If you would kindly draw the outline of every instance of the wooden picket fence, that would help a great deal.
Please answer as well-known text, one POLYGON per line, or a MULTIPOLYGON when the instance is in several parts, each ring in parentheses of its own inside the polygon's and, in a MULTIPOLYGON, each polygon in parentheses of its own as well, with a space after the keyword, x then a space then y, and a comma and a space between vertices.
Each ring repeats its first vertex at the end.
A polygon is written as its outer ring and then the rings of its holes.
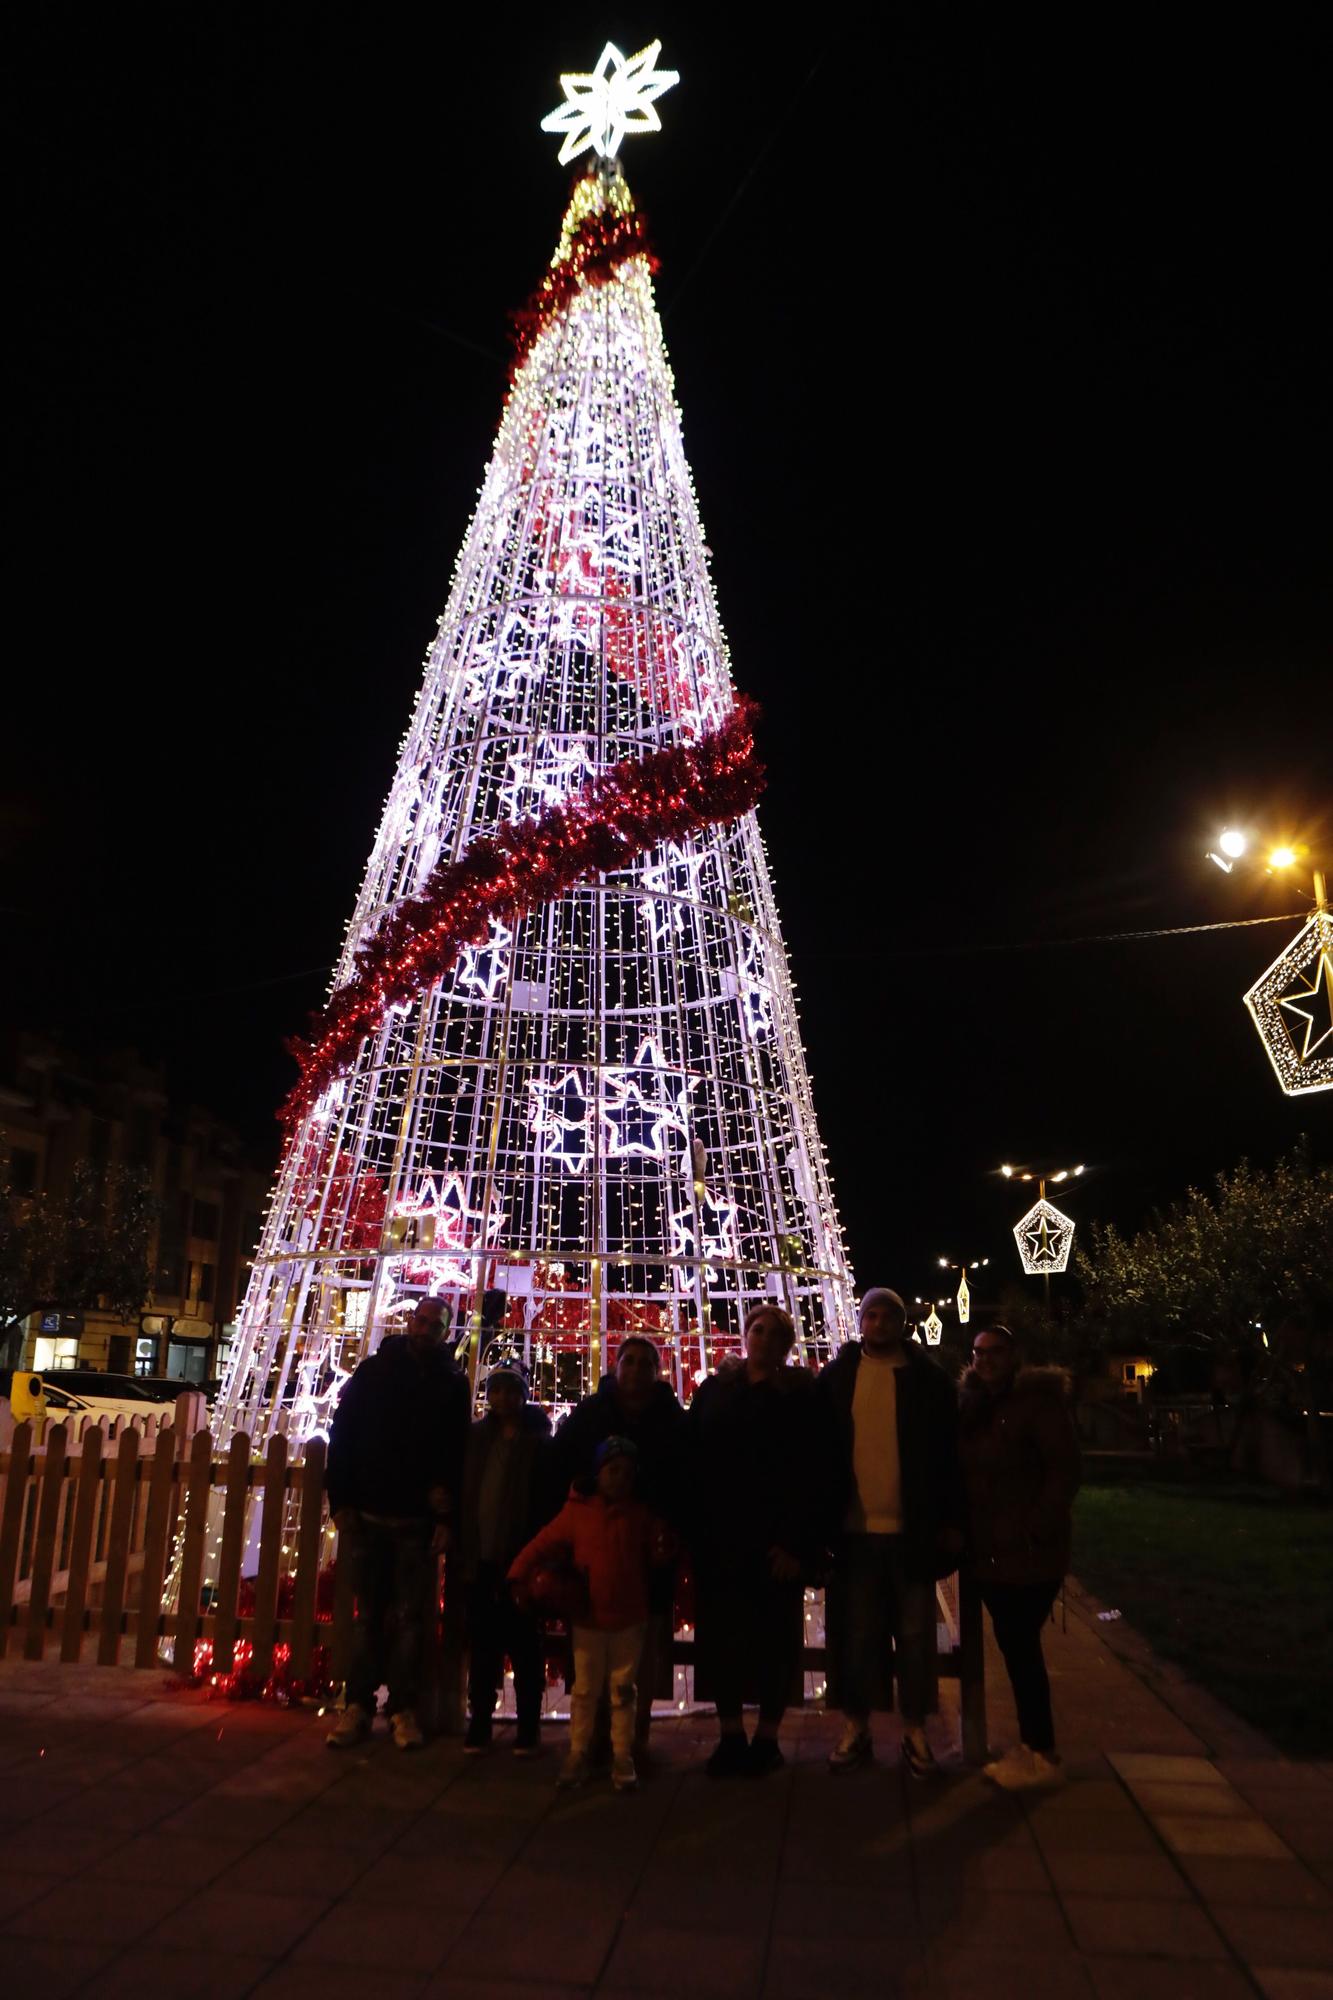
POLYGON ((73 1453, 64 1424, 49 1425, 39 1448, 30 1423, 16 1425, 8 1452, 0 1455, 0 1658, 14 1645, 27 1660, 42 1660, 58 1636, 58 1659, 78 1663, 93 1640, 98 1665, 159 1666, 168 1654, 176 1671, 192 1673, 199 1641, 211 1644, 211 1672, 230 1674, 241 1641, 248 1643, 244 1672, 261 1684, 270 1676, 276 1647, 289 1646, 288 1674, 295 1682, 308 1679, 314 1646, 322 1636, 344 1659, 352 1609, 349 1589, 336 1593, 331 1620, 317 1621, 318 1578, 324 1553, 324 1443, 309 1442, 301 1460, 289 1462, 286 1437, 274 1436, 261 1463, 253 1459, 249 1435, 236 1433, 224 1458, 215 1459, 211 1433, 168 1424, 147 1439, 133 1426, 110 1438, 101 1426, 87 1426, 73 1453), (257 1568, 240 1609, 248 1498, 258 1490, 265 1496, 257 1568), (204 1592, 209 1531, 218 1536, 215 1582, 204 1592))
MULTIPOLYGON (((99 1425, 86 1428, 73 1453, 64 1424, 49 1426, 39 1446, 29 1422, 15 1427, 9 1451, 0 1454, 0 1660, 12 1648, 39 1662, 57 1640, 61 1662, 80 1662, 93 1644, 98 1665, 162 1666, 168 1655, 175 1671, 192 1675, 201 1642, 211 1646, 210 1674, 239 1672, 262 1687, 274 1669, 276 1648, 287 1647, 286 1677, 297 1684, 309 1681, 317 1644, 328 1648, 323 1677, 337 1683, 345 1674, 354 1611, 348 1565, 336 1565, 332 1603, 320 1615, 319 1574, 332 1551, 324 1520, 325 1444, 310 1440, 300 1460, 289 1460, 287 1438, 273 1436, 262 1461, 253 1457, 250 1436, 238 1432, 221 1458, 205 1428, 190 1433, 183 1408, 180 1421, 148 1436, 133 1426, 113 1435, 99 1425), (264 1500, 255 1574, 243 1580, 249 1498, 260 1492, 264 1500), (204 1589, 209 1534, 217 1541, 212 1583, 204 1589)), ((965 1755, 973 1762, 984 1756, 986 1740, 980 1606, 974 1586, 954 1577, 943 1590, 953 1644, 939 1656, 939 1675, 959 1681, 965 1755)), ((461 1726, 464 1649, 460 1619, 446 1592, 446 1619, 430 1620, 423 1720, 452 1731, 461 1726)), ((814 1673, 825 1666, 824 1648, 806 1646, 803 1665, 814 1673)), ((692 1664, 695 1644, 677 1635, 674 1663, 692 1664)))

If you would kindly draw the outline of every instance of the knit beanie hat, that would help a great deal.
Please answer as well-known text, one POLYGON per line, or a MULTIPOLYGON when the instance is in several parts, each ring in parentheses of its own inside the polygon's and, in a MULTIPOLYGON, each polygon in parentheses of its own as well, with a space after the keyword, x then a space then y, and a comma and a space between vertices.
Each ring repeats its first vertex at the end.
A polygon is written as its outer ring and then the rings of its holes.
POLYGON ((906 1311, 904 1302, 897 1292, 887 1287, 872 1287, 862 1296, 859 1313, 863 1314, 870 1305, 882 1303, 887 1304, 906 1320, 906 1311))

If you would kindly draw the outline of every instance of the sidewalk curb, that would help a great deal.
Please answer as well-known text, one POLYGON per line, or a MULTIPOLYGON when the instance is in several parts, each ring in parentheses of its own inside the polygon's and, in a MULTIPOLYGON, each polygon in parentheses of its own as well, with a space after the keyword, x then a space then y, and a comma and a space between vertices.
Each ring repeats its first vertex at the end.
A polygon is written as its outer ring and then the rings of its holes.
POLYGON ((1182 1722, 1198 1735, 1209 1757, 1244 1757, 1289 1762, 1282 1751, 1263 1733, 1245 1721, 1176 1664, 1161 1659, 1142 1635, 1124 1617, 1103 1621, 1099 1614, 1109 1609, 1071 1574, 1066 1578, 1065 1595, 1069 1614, 1079 1619, 1106 1648, 1182 1722))

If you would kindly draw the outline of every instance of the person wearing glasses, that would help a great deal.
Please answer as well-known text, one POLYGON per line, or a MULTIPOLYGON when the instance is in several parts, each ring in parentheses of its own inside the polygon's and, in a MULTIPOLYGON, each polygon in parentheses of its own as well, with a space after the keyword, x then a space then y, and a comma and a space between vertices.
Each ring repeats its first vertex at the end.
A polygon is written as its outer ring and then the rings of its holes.
POLYGON ((1070 1563, 1072 1503, 1080 1483, 1079 1450, 1068 1402, 1067 1379, 1062 1369, 1023 1367, 1011 1330, 998 1323, 975 1332, 972 1365, 961 1381, 959 1447, 967 1502, 970 1549, 977 1581, 1012 1685, 1021 1743, 984 1769, 984 1775, 1005 1790, 1051 1788, 1063 1783, 1064 1773, 1056 1751, 1049 1682, 1042 1651, 1042 1632, 1070 1563))

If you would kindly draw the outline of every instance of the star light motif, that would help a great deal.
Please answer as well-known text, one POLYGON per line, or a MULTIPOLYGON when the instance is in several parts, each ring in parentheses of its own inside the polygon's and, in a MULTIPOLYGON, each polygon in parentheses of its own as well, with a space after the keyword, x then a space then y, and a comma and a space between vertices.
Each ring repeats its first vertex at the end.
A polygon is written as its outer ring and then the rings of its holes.
POLYGON ((965 1325, 969 1323, 970 1315, 970 1289, 967 1284, 965 1272, 960 1274, 960 1281, 956 1300, 960 1325, 965 1325))
POLYGON ((689 1140, 688 1110, 690 1096, 698 1080, 670 1070, 655 1042, 650 1037, 642 1042, 631 1066, 606 1070, 600 1115, 608 1133, 608 1158, 628 1156, 664 1158, 668 1133, 676 1132, 682 1140, 689 1140), (681 1089, 672 1096, 667 1077, 680 1077, 681 1089))
POLYGON ((933 1346, 941 1344, 943 1324, 933 1306, 931 1312, 922 1325, 926 1343, 933 1346))
MULTIPOLYGON (((701 1253, 696 1253, 695 1238, 695 1211, 688 1209, 671 1213, 672 1253, 678 1257, 690 1257, 701 1254, 705 1261, 718 1258, 735 1261, 738 1255, 735 1236, 739 1204, 705 1192, 699 1206, 702 1223, 701 1253)), ((686 1289, 690 1286, 691 1273, 677 1269, 677 1282, 686 1289)))
POLYGON ((497 794, 500 808, 508 820, 515 822, 538 817, 547 806, 562 804, 583 781, 598 776, 598 767, 585 739, 578 737, 567 739, 562 746, 550 737, 541 737, 533 755, 511 754, 507 760, 509 775, 497 794))
POLYGON ((461 952, 454 984, 456 989, 471 991, 488 1001, 494 1000, 508 974, 510 964, 508 949, 513 943, 513 933, 496 918, 490 920, 490 937, 486 944, 465 946, 461 952))
POLYGON ((566 102, 541 120, 541 129, 552 134, 564 134, 559 163, 567 166, 589 147, 602 158, 614 158, 626 133, 661 130, 660 120, 654 101, 679 81, 679 73, 655 68, 661 49, 660 39, 627 59, 616 46, 608 41, 593 73, 563 73, 559 79, 566 102))
POLYGON ((1320 908, 1244 997, 1284 1093, 1294 1095, 1333 1089, 1333 911, 1320 908))
POLYGON ((589 1092, 583 1073, 572 1067, 555 1083, 532 1079, 526 1084, 533 1101, 529 1117, 529 1129, 539 1137, 549 1141, 541 1150, 545 1157, 558 1160, 568 1174, 581 1174, 585 1167, 589 1150, 588 1126, 589 1092))
POLYGON ((700 894, 698 876, 709 857, 704 853, 692 853, 671 841, 665 843, 664 858, 645 867, 639 877, 645 893, 639 903, 640 912, 651 933, 654 944, 663 944, 672 932, 682 934, 686 924, 679 900, 698 902, 700 894), (657 901, 659 897, 668 898, 664 911, 657 901))
POLYGON ((1074 1221, 1042 1197, 1013 1228, 1024 1272, 1029 1275, 1061 1274, 1066 1269, 1075 1229, 1074 1221))

